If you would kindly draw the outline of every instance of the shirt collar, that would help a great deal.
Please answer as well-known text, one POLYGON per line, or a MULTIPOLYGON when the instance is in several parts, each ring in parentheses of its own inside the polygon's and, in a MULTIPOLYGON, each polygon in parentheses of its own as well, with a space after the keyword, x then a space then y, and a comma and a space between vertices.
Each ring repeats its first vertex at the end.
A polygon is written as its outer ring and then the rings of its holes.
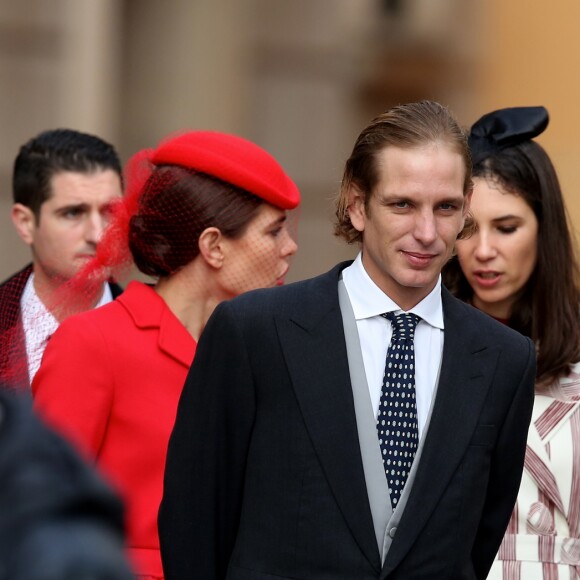
MULTIPOLYGON (((362 263, 362 253, 359 253, 354 262, 342 272, 344 281, 353 309, 356 320, 374 317, 387 312, 400 312, 401 308, 375 284, 366 271, 362 263)), ((432 291, 420 302, 408 311, 416 314, 423 320, 432 326, 440 329, 444 328, 443 314, 441 294, 441 276, 439 276, 436 284, 432 291)))
POLYGON ((51 334, 58 327, 58 323, 56 319, 39 298, 34 287, 34 273, 31 273, 27 281, 21 297, 21 310, 26 331, 31 331, 42 327, 41 322, 50 329, 46 334, 51 334))
MULTIPOLYGON (((34 285, 34 272, 31 272, 23 290, 21 298, 21 308, 23 312, 30 313, 31 316, 39 316, 46 320, 52 320, 57 327, 58 322, 51 312, 48 310, 37 294, 34 285)), ((108 283, 103 283, 103 291, 99 300, 92 309, 105 305, 113 300, 112 292, 108 283)))
POLYGON ((106 304, 112 301, 113 299, 112 292, 110 287, 108 283, 105 283, 104 286, 102 295, 100 299, 94 308, 97 308, 106 304))
POLYGON ((21 299, 21 311, 24 333, 29 381, 31 383, 39 367, 45 347, 50 336, 55 332, 58 327, 58 322, 42 302, 36 293, 33 282, 35 274, 31 274, 25 286, 21 299))

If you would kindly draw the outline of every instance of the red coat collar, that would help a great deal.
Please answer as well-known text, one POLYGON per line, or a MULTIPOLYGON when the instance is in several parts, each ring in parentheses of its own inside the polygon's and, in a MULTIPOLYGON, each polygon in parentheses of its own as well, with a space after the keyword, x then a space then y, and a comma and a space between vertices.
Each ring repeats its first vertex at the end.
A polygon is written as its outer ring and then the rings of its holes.
POLYGON ((196 342, 186 329, 169 308, 163 299, 156 293, 152 287, 137 281, 132 281, 123 293, 117 300, 127 311, 138 328, 159 328, 158 345, 160 349, 188 367, 191 365, 196 347, 196 342))

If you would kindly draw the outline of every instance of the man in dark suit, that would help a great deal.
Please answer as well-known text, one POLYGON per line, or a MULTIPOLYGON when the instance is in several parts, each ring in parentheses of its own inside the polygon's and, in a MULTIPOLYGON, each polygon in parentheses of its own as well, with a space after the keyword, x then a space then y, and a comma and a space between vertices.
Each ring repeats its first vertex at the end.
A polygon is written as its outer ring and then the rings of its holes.
POLYGON ((44 131, 22 146, 14 163, 12 220, 19 236, 32 250, 32 263, 0 285, 0 379, 6 387, 28 388, 40 363, 48 338, 56 329, 60 320, 66 315, 108 302, 122 291, 116 284, 85 284, 82 292, 66 292, 68 282, 95 253, 100 236, 107 222, 112 202, 122 195, 120 160, 113 146, 98 137, 68 129, 44 131))
POLYGON ((471 164, 465 136, 445 107, 426 101, 393 108, 377 118, 361 133, 348 160, 337 205, 336 233, 362 246, 356 261, 339 265, 325 275, 281 288, 249 293, 218 307, 205 329, 184 388, 168 452, 164 493, 159 519, 162 556, 167 580, 212 579, 251 580, 298 579, 351 580, 478 579, 486 576, 510 516, 520 482, 533 397, 535 354, 532 342, 453 297, 441 285, 440 273, 463 229, 471 194, 471 164))

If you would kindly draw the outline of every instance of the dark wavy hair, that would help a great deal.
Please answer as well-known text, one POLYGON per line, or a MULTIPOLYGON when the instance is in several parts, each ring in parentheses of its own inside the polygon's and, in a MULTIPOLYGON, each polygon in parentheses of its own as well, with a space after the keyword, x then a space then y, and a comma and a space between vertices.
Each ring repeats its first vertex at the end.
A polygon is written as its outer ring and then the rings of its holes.
POLYGON ((129 247, 135 263, 139 270, 145 274, 156 277, 166 277, 174 273, 197 257, 199 253, 198 241, 202 232, 209 227, 217 227, 224 236, 235 239, 243 235, 248 224, 256 214, 263 200, 243 189, 231 185, 212 176, 179 166, 171 165, 162 165, 156 167, 146 183, 140 197, 137 213, 131 217, 129 225, 129 247))
MULTIPOLYGON (((537 377, 540 388, 569 372, 572 365, 580 360, 580 277, 576 251, 558 178, 554 166, 544 149, 534 141, 528 140, 519 144, 491 154, 477 163, 473 168, 473 176, 494 181, 505 190, 521 197, 532 209, 538 221, 537 261, 534 270, 517 299, 508 322, 509 326, 531 338, 538 346, 537 377)), ((464 301, 472 301, 473 292, 459 265, 458 259, 454 257, 447 265, 443 273, 444 282, 453 294, 464 301)))

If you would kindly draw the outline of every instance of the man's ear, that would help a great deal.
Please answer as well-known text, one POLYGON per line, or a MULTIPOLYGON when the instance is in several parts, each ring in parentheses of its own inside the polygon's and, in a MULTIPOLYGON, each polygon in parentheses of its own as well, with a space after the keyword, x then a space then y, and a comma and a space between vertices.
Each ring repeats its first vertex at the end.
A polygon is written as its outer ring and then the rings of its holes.
POLYGON ((17 203, 12 206, 11 214, 11 218, 15 228, 20 238, 28 245, 32 245, 34 238, 34 233, 36 226, 36 217, 30 208, 20 203, 17 203))
POLYGON ((222 267, 224 258, 223 243, 223 237, 220 230, 215 227, 209 227, 204 230, 200 236, 198 243, 200 254, 208 265, 215 269, 219 269, 222 267))
POLYGON ((347 210, 351 223, 356 230, 363 232, 365 228, 366 219, 365 200, 365 196, 353 183, 348 192, 348 203, 347 210))

